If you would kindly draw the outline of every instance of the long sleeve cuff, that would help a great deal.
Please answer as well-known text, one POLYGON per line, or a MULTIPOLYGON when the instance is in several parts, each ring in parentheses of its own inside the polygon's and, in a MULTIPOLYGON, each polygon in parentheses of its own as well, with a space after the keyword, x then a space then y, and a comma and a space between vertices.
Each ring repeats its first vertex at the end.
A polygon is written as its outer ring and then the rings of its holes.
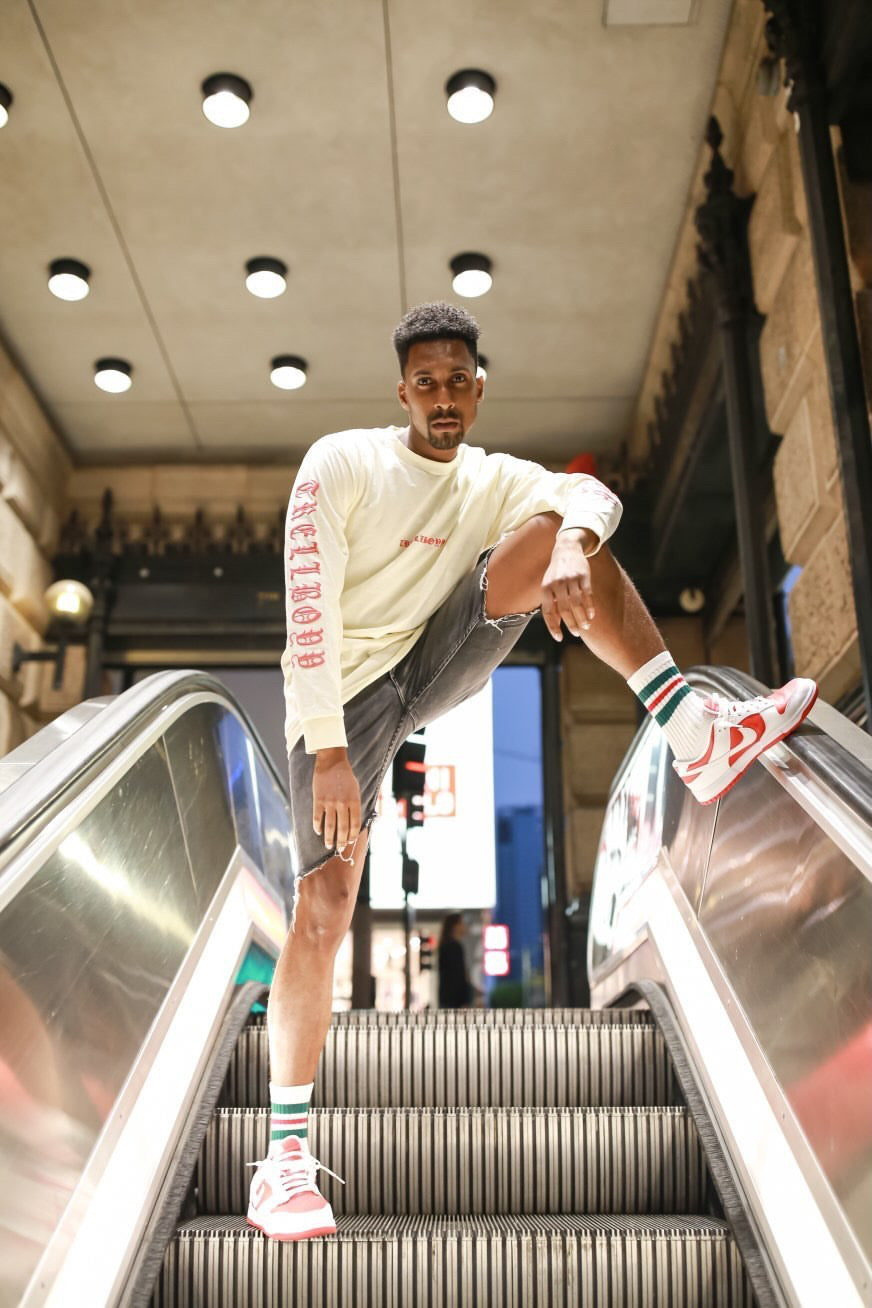
POLYGON ((557 533, 567 530, 590 529, 598 538, 598 544, 589 557, 598 552, 606 535, 606 524, 601 516, 588 511, 577 511, 566 515, 557 533))
POLYGON ((305 743, 306 753, 313 753, 322 749, 347 747, 347 739, 342 714, 334 716, 325 716, 304 720, 302 724, 305 743))

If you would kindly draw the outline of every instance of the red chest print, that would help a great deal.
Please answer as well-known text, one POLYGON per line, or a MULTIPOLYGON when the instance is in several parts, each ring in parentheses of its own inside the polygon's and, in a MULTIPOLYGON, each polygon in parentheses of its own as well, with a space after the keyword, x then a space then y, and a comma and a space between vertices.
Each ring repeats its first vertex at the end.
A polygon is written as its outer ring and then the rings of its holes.
POLYGON ((442 538, 423 534, 419 534, 410 539, 401 539, 399 543, 401 548, 405 549, 416 543, 436 547, 440 547, 446 543, 446 538, 442 538))
POLYGON ((322 666, 327 658, 323 647, 323 626, 317 626, 322 612, 315 604, 321 597, 319 547, 317 537, 317 525, 315 521, 319 483, 313 479, 298 484, 295 490, 290 512, 291 525, 288 531, 287 575, 288 581, 289 615, 288 647, 295 649, 290 661, 292 667, 309 668, 322 666))

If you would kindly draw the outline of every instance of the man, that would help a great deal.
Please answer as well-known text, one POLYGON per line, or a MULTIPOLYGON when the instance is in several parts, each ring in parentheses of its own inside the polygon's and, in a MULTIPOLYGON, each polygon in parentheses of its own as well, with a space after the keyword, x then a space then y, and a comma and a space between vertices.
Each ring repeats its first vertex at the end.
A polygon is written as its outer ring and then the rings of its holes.
POLYGON ((380 782, 404 738, 482 687, 539 609, 554 640, 562 640, 562 624, 626 680, 667 735, 679 774, 700 802, 711 802, 727 791, 760 753, 799 725, 815 701, 815 683, 797 679, 769 696, 737 705, 701 697, 681 676, 634 587, 604 544, 618 525, 622 507, 611 492, 592 476, 549 473, 537 465, 463 444, 484 393, 477 371, 478 326, 466 311, 447 304, 425 304, 408 312, 393 334, 401 372, 397 397, 409 416, 409 427, 348 431, 317 439, 302 461, 288 509, 286 562, 288 645, 282 660, 286 691, 286 725, 298 874, 292 929, 276 969, 269 1004, 271 1144, 252 1181, 248 1220, 267 1234, 285 1240, 334 1232, 333 1213, 314 1183, 319 1166, 307 1146, 307 1116, 316 1066, 330 1023, 334 957, 349 927, 380 782))

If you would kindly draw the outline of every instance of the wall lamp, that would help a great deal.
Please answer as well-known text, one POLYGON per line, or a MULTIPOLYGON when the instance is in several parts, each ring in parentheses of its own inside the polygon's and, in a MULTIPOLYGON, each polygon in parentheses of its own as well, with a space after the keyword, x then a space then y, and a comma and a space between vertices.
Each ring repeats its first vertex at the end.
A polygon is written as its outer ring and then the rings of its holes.
POLYGON ((94 603, 94 596, 88 587, 78 581, 66 579, 55 582, 46 590, 44 598, 52 618, 58 629, 58 643, 54 650, 28 651, 16 642, 13 646, 12 657, 12 671, 15 676, 25 662, 54 662, 53 690, 60 690, 63 678, 66 650, 76 629, 84 626, 90 616, 94 603))

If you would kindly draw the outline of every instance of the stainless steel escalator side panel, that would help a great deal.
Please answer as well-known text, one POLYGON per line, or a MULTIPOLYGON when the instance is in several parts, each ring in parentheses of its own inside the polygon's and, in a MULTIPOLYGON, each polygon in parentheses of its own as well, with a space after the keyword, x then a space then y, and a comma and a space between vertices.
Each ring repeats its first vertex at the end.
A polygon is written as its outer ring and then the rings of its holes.
POLYGON ((69 801, 79 790, 98 761, 115 757, 122 748, 159 721, 178 716, 180 700, 193 696, 222 703, 239 719, 257 749, 258 755, 280 792, 287 794, 287 778, 279 773, 245 712, 216 678, 197 670, 155 673, 106 704, 104 700, 89 700, 63 714, 3 760, 5 766, 22 757, 28 768, 16 767, 13 780, 5 789, 0 785, 0 878, 4 862, 14 850, 16 839, 24 834, 29 840, 34 822, 60 792, 69 801), (24 777, 32 761, 40 761, 39 775, 24 777))
MULTIPOLYGON (((198 1058, 235 978, 238 949, 227 946, 190 1024, 178 1073, 160 1062, 161 1053, 221 921, 221 905, 228 896, 236 907, 230 936, 258 940, 277 955, 287 926, 287 891, 292 880, 288 806, 284 787, 237 706, 212 678, 173 674, 138 685, 132 706, 121 697, 69 733, 53 731, 54 746, 0 796, 0 1104, 0 1157, 0 1302, 18 1302, 40 1258, 42 1262, 28 1302, 48 1302, 51 1278, 88 1223, 88 1197, 95 1200, 104 1190, 125 1125, 150 1102, 154 1116, 141 1142, 161 1153, 174 1128, 167 1107, 197 1076, 184 1060, 198 1058)), ((107 1249, 99 1247, 83 1265, 96 1275, 107 1249)), ((104 1302, 86 1294, 69 1302, 104 1302)))
MULTIPOLYGON (((614 783, 594 885, 589 943, 589 970, 594 1004, 609 1004, 635 979, 655 979, 665 984, 679 1014, 694 1002, 685 993, 687 967, 664 951, 665 918, 656 926, 652 906, 664 892, 670 897, 711 977, 712 1022, 726 1017, 767 1098, 773 1125, 790 1155, 813 1195, 860 1302, 872 1303, 872 929, 872 867, 869 860, 872 774, 868 774, 867 803, 861 795, 869 741, 864 735, 840 729, 838 743, 823 733, 834 712, 823 705, 813 711, 810 738, 784 742, 715 806, 695 806, 670 768, 670 753, 651 723, 641 729, 614 783), (635 814, 642 832, 620 846, 628 814, 635 814), (657 776, 665 792, 659 799, 644 782, 657 776), (832 786, 842 750, 846 756, 845 776, 832 786)), ((755 1159, 742 1159, 750 1207, 766 1230, 765 1150, 755 1159)), ((694 678, 708 689, 749 694, 757 688, 750 683, 742 693, 709 669, 694 678)), ((730 1068, 723 1066, 712 1096, 729 1099, 730 1068)), ((796 1302, 807 1302, 789 1267, 785 1273, 796 1302)), ((723 1123, 725 1136, 742 1132, 737 1124, 723 1123)))

